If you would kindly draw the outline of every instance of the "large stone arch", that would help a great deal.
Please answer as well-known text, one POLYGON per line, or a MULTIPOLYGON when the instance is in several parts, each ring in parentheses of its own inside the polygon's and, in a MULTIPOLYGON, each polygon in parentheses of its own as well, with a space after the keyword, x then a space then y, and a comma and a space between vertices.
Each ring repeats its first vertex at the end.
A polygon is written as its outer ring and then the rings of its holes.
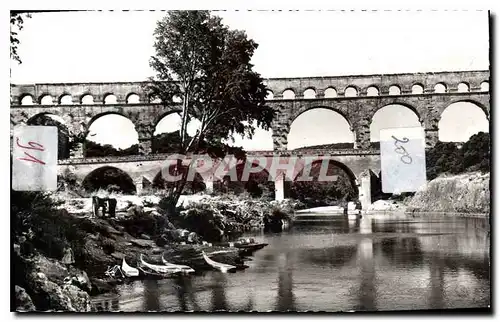
POLYGON ((66 159, 70 157, 70 143, 72 140, 72 136, 70 124, 58 113, 44 111, 33 115, 26 120, 25 124, 29 126, 56 126, 58 130, 58 159, 66 159), (58 119, 49 117, 50 115, 57 116, 58 119))
POLYGON ((424 120, 425 115, 425 111, 423 111, 421 107, 417 106, 414 106, 414 104, 411 104, 403 100, 400 100, 396 99, 396 100, 389 102, 384 102, 383 104, 377 105, 375 109, 367 111, 369 112, 368 116, 370 119, 370 125, 373 120, 373 118, 377 112, 388 106, 395 105, 400 105, 405 107, 412 111, 417 117, 420 123, 422 124, 424 120))
POLYGON ((343 162, 329 157, 304 160, 301 169, 295 173, 293 179, 287 183, 289 191, 291 197, 300 198, 304 197, 305 199, 300 201, 313 200, 317 200, 308 206, 314 207, 327 205, 325 204, 319 204, 317 198, 321 199, 320 203, 332 197, 339 201, 346 197, 348 201, 353 201, 359 198, 359 194, 358 179, 353 170, 343 162), (339 177, 334 181, 321 180, 320 176, 322 165, 327 162, 328 169, 326 174, 329 176, 335 175, 339 177), (311 181, 303 180, 304 176, 304 171, 310 171, 307 175, 313 178, 311 181), (331 196, 330 192, 336 194, 331 196), (332 172, 332 166, 334 167, 332 172))
POLYGON ((90 118, 86 123, 86 127, 87 131, 87 133, 93 123, 98 119, 105 116, 110 115, 117 115, 122 116, 126 118, 135 125, 134 121, 126 114, 121 111, 116 110, 112 110, 110 111, 106 111, 94 114, 90 118))
MULTIPOLYGON (((368 124, 370 145, 373 147, 377 147, 377 145, 373 145, 380 140, 373 140, 374 136, 378 138, 378 132, 374 132, 375 128, 380 128, 381 122, 387 122, 386 118, 380 119, 382 112, 386 109, 392 108, 397 110, 398 112, 394 113, 396 116, 401 109, 405 110, 409 113, 414 116, 416 120, 416 124, 411 126, 419 126, 425 128, 425 119, 427 115, 422 116, 423 112, 411 104, 404 102, 395 101, 397 102, 385 104, 378 106, 372 114, 371 112, 370 120, 368 124), (378 120, 375 119, 379 116, 378 120)), ((399 127, 403 117, 405 122, 409 120, 400 115, 394 120, 399 120, 390 127, 399 127)))
POLYGON ((132 177, 125 171, 119 167, 115 166, 104 165, 93 170, 86 175, 85 176, 82 181, 82 187, 86 190, 90 192, 95 191, 90 189, 98 187, 103 188, 108 187, 112 185, 116 185, 123 189, 125 193, 135 194, 137 190, 135 183, 132 177), (117 180, 117 179, 111 176, 106 176, 106 171, 113 171, 117 173, 121 178, 117 180), (94 179, 94 175, 101 178, 94 179), (101 183, 99 184, 99 180, 101 183))
MULTIPOLYGON (((106 116, 115 115, 122 117, 130 122, 133 126, 133 130, 137 135, 138 143, 133 144, 129 147, 122 149, 127 149, 140 142, 141 135, 146 135, 141 132, 148 132, 149 128, 148 126, 142 127, 140 123, 136 119, 132 119, 131 116, 126 114, 119 110, 110 110, 98 113, 89 115, 90 119, 86 123, 86 125, 83 134, 82 134, 84 142, 94 141, 89 139, 89 135, 91 132, 91 128, 94 123, 99 119, 106 116)), ((87 150, 85 142, 82 147, 82 151, 83 155, 87 156, 87 150)), ((106 142, 96 142, 97 144, 102 145, 111 144, 106 142)), ((123 133, 117 133, 117 135, 123 135, 123 133)))
POLYGON ((462 98, 464 99, 455 99, 447 101, 446 103, 440 104, 439 113, 440 117, 442 114, 450 105, 463 102, 470 103, 477 105, 478 107, 482 109, 488 121, 490 121, 490 109, 489 104, 487 105, 483 102, 479 100, 467 98, 462 98))
POLYGON ((295 121, 298 117, 306 112, 316 109, 320 109, 320 108, 329 110, 335 112, 339 114, 346 120, 350 127, 352 132, 353 124, 353 123, 349 115, 343 110, 339 108, 335 107, 335 105, 330 106, 324 105, 312 105, 308 106, 302 106, 293 113, 288 120, 289 126, 295 121))
MULTIPOLYGON (((285 110, 289 107, 280 106, 278 113, 277 121, 274 122, 271 128, 273 140, 274 150, 287 150, 290 131, 293 123, 302 115, 307 112, 319 109, 327 110, 335 113, 341 116, 347 123, 349 127, 349 130, 353 135, 355 142, 356 138, 353 121, 348 112, 348 109, 342 108, 344 106, 338 106, 334 104, 327 105, 323 104, 315 104, 311 102, 302 102, 298 108, 292 110, 293 112, 287 116, 287 111, 285 110)), ((314 101, 314 99, 310 99, 310 101, 314 101)))
POLYGON ((159 123, 166 117, 174 113, 179 113, 183 111, 180 109, 170 109, 157 114, 153 119, 152 123, 153 127, 153 132, 155 131, 159 123))
POLYGON ((489 132, 491 128, 491 123, 486 112, 486 108, 481 104, 473 100, 458 100, 447 105, 442 110, 436 111, 436 118, 437 122, 434 127, 437 131, 439 141, 448 142, 466 142, 471 136, 480 132, 489 132))
POLYGON ((303 172, 303 171, 309 163, 312 166, 316 164, 324 162, 323 160, 327 160, 344 171, 348 176, 352 185, 355 187, 358 185, 359 181, 359 175, 361 174, 356 175, 352 169, 344 163, 340 161, 333 158, 329 158, 328 157, 324 158, 319 158, 315 160, 310 161, 304 160, 300 168, 293 176, 293 177, 292 181, 296 181, 303 172))

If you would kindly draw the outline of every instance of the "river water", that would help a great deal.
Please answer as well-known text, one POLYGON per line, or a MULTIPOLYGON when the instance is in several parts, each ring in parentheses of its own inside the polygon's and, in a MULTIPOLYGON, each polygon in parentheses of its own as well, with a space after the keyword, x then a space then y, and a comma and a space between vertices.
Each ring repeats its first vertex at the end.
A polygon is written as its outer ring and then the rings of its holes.
POLYGON ((408 310, 488 307, 490 303, 490 254, 489 219, 441 216, 415 217, 404 215, 366 215, 359 219, 338 218, 322 224, 294 226, 281 233, 255 233, 250 235, 259 240, 270 244, 249 257, 248 269, 234 273, 206 272, 191 277, 153 281, 136 281, 119 287, 119 297, 116 309, 123 311, 214 311, 218 310, 237 311, 317 311, 408 310))

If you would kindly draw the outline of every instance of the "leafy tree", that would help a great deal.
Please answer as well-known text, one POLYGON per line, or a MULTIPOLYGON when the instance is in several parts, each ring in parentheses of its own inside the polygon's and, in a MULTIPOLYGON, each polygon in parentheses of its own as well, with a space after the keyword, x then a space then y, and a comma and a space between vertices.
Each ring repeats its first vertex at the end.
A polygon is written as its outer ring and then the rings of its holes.
POLYGON ((459 174, 468 171, 481 171, 485 172, 490 171, 490 138, 489 133, 479 132, 473 136, 459 148, 457 143, 451 142, 437 142, 435 146, 426 152, 427 179, 431 180, 443 173, 459 174))
MULTIPOLYGON (((251 59, 258 45, 241 31, 233 30, 222 24, 221 18, 212 15, 207 11, 172 11, 158 23, 154 33, 156 55, 151 58, 150 64, 157 74, 150 80, 145 89, 151 97, 161 99, 162 103, 169 106, 176 104, 173 97, 180 98, 181 118, 180 140, 177 153, 182 154, 189 152, 198 153, 202 150, 209 151, 213 145, 222 154, 227 153, 228 146, 220 143, 224 139, 230 138, 235 133, 251 138, 255 130, 253 123, 267 130, 270 126, 274 116, 273 109, 265 105, 266 88, 260 75, 252 69, 251 59), (187 136, 187 123, 195 118, 201 122, 192 137, 187 136)), ((185 176, 176 185, 173 196, 174 203, 181 194, 186 180, 185 176)), ((181 169, 181 160, 178 160, 178 169, 181 169)))
POLYGON ((10 11, 10 23, 11 27, 10 32, 10 57, 14 60, 21 64, 22 62, 18 54, 18 46, 20 42, 19 39, 19 33, 23 28, 24 18, 29 18, 32 16, 29 14, 25 14, 21 12, 17 11, 10 11))

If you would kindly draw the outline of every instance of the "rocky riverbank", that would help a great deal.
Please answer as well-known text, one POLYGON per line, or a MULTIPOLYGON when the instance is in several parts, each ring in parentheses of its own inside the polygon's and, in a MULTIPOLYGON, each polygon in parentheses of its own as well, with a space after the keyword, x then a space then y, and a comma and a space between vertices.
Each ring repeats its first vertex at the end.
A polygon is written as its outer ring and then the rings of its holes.
POLYGON ((441 176, 428 182, 425 187, 416 193, 408 203, 407 212, 414 213, 421 213, 425 212, 436 213, 490 214, 490 173, 471 172, 452 176, 441 176))
POLYGON ((15 309, 19 311, 30 311, 35 310, 90 311, 90 296, 111 292, 119 281, 107 277, 104 272, 110 267, 121 264, 123 258, 131 265, 136 268, 140 254, 144 254, 149 262, 161 264, 161 256, 170 261, 191 266, 197 271, 212 269, 204 262, 201 253, 202 249, 215 260, 244 268, 244 256, 236 248, 224 247, 222 242, 234 238, 245 231, 261 228, 267 218, 284 218, 301 204, 287 200, 280 202, 271 202, 267 200, 250 200, 234 197, 202 197, 184 198, 174 213, 167 213, 162 207, 160 198, 148 196, 140 198, 134 197, 118 198, 117 218, 90 218, 89 200, 65 200, 57 209, 38 212, 43 220, 50 222, 51 229, 57 228, 57 236, 37 236, 31 232, 34 227, 30 227, 27 233, 17 234, 14 245, 16 298, 15 309), (67 241, 75 254, 75 264, 69 268, 62 264, 60 254, 57 250, 67 241), (47 248, 37 249, 43 239, 47 248))

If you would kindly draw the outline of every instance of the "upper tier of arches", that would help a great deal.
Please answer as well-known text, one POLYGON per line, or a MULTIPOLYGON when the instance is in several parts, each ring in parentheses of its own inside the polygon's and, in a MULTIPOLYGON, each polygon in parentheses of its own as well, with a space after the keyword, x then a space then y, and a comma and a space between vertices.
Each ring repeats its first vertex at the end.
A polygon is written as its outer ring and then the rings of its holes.
MULTIPOLYGON (((369 75, 347 76, 266 79, 265 83, 268 89, 267 100, 307 99, 368 96, 410 95, 458 93, 477 92, 489 92, 489 71, 467 71, 463 72, 421 73, 413 74, 369 75)), ((148 96, 143 90, 143 83, 92 83, 11 85, 11 101, 13 105, 39 105, 134 104, 157 104, 162 102, 157 99, 148 96)))

